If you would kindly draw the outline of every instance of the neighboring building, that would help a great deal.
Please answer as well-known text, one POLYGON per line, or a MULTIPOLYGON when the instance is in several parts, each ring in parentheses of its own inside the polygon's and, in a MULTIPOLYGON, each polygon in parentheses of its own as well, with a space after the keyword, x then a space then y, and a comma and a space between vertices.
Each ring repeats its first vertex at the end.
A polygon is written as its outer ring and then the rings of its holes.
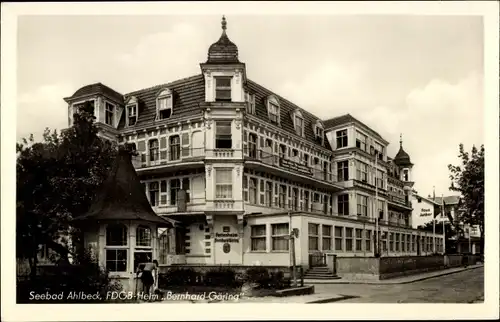
POLYGON ((421 226, 425 226, 426 224, 431 223, 434 219, 438 222, 442 222, 442 220, 447 220, 447 218, 437 213, 438 208, 442 206, 435 201, 430 198, 426 198, 414 193, 412 199, 412 206, 413 210, 412 215, 412 227, 417 228, 421 226), (434 218, 435 214, 437 214, 437 218, 434 218))
MULTIPOLYGON (((115 141, 134 145, 139 154, 134 164, 152 208, 160 216, 175 219, 180 225, 168 229, 169 242, 158 246, 158 252, 152 254, 164 265, 179 264, 228 265, 290 265, 289 243, 288 238, 291 228, 299 228, 296 250, 297 265, 310 266, 310 253, 334 253, 340 256, 373 256, 377 215, 381 232, 382 256, 429 254, 433 250, 431 234, 413 229, 411 225, 411 210, 412 164, 400 141, 400 149, 394 160, 386 156, 388 142, 372 129, 348 115, 324 121, 275 93, 247 78, 246 65, 238 60, 238 49, 226 35, 226 22, 223 17, 221 38, 209 48, 207 61, 200 64, 201 74, 122 95, 102 84, 87 85, 67 99, 70 126, 72 121, 71 116, 80 103, 90 100, 94 103, 96 120, 105 137, 115 141)), ((442 250, 442 235, 436 235, 438 249, 442 250)))

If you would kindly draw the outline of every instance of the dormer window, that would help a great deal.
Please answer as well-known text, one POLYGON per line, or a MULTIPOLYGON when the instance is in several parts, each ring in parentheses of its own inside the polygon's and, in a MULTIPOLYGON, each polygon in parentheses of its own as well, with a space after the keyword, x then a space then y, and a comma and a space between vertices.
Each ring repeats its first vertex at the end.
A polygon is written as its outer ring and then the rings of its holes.
POLYGON ((314 127, 314 130, 315 136, 318 142, 322 145, 324 141, 324 129, 322 123, 319 121, 317 121, 314 127))
POLYGON ((255 114, 255 95, 247 92, 245 92, 245 100, 247 107, 247 113, 251 114, 255 114))
POLYGON ((166 90, 161 91, 157 97, 157 120, 166 119, 170 118, 173 112, 173 97, 172 92, 168 89, 164 89, 166 90))
POLYGON ((106 102, 105 105, 105 124, 112 126, 114 126, 114 120, 115 106, 112 104, 108 102, 106 102))
POLYGON ((126 106, 126 118, 127 126, 133 126, 137 123, 138 115, 138 103, 136 98, 132 97, 128 102, 126 106))
POLYGON ((231 77, 215 77, 215 100, 218 101, 231 101, 231 77))
POLYGON ((271 122, 278 124, 280 123, 280 107, 279 102, 276 97, 272 96, 268 98, 267 106, 268 104, 268 116, 271 122))

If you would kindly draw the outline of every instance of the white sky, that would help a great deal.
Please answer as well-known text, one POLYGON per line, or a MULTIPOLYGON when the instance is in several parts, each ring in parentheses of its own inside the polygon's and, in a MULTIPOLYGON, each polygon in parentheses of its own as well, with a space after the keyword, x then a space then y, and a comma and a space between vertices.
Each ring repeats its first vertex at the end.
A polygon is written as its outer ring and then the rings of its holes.
MULTIPOLYGON (((242 15, 228 14, 228 37, 239 47, 240 60, 246 64, 248 77, 290 100, 321 118, 329 118, 349 113, 373 128, 390 142, 388 152, 393 158, 399 147, 399 134, 403 132, 403 145, 415 165, 413 174, 416 189, 423 195, 431 194, 434 185, 438 196, 449 193, 448 163, 458 164, 458 145, 463 142, 467 150, 483 143, 483 22, 480 16, 395 16, 271 15, 242 15)), ((183 15, 141 16, 23 16, 18 19, 17 104, 17 139, 33 133, 39 138, 45 127, 61 129, 67 125, 67 111, 64 98, 88 83, 101 82, 123 93, 171 81, 199 73, 199 63, 206 61, 208 47, 219 38, 221 14, 195 16, 183 15)))

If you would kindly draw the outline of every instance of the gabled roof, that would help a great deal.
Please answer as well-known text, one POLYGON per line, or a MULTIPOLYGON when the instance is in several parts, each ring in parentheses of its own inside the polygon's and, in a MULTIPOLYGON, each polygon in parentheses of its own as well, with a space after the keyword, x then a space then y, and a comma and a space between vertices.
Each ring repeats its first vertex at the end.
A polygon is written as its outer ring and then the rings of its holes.
POLYGON ((438 202, 437 201, 432 199, 433 198, 424 197, 417 194, 414 196, 418 199, 419 198, 427 201, 435 205, 435 206, 439 206, 442 204, 438 202))
POLYGON ((131 161, 131 152, 122 148, 118 154, 107 178, 101 186, 87 214, 74 219, 77 220, 140 220, 155 223, 163 226, 172 227, 175 222, 171 220, 164 219, 156 214, 151 207, 144 191, 144 188, 137 175, 131 161))
MULTIPOLYGON (((454 195, 450 196, 445 196, 444 199, 444 203, 447 205, 458 205, 460 198, 460 196, 454 195)), ((442 203, 442 198, 440 197, 436 197, 435 200, 437 203, 441 205, 442 203)))
POLYGON ((117 92, 111 88, 99 82, 94 84, 87 85, 79 89, 71 96, 65 99, 79 98, 79 97, 96 94, 103 94, 114 100, 118 103, 123 104, 123 95, 117 92))
MULTIPOLYGON (((316 139, 316 135, 313 131, 313 125, 320 119, 286 99, 251 80, 247 78, 246 90, 255 95, 255 115, 260 119, 266 122, 270 122, 267 109, 266 102, 267 98, 272 95, 278 98, 280 105, 280 124, 275 126, 281 127, 284 130, 290 133, 296 134, 292 117, 293 112, 297 109, 300 110, 304 119, 304 131, 305 139, 311 143, 318 145, 321 143, 316 139)), ((323 143, 324 141, 323 147, 329 150, 332 150, 328 140, 324 133, 323 143)))
POLYGON ((364 127, 365 127, 371 130, 379 140, 382 140, 383 142, 387 142, 379 133, 373 130, 373 129, 349 114, 347 114, 336 117, 323 121, 326 130, 333 128, 337 126, 349 123, 357 123, 364 127))

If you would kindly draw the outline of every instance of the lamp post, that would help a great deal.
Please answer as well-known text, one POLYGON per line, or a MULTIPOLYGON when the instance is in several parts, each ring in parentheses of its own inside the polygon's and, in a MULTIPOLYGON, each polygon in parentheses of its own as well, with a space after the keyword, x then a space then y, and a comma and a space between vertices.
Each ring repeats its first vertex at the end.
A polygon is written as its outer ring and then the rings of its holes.
POLYGON ((380 256, 380 243, 379 224, 378 203, 378 185, 377 178, 378 152, 375 148, 374 153, 375 151, 375 197, 374 204, 375 204, 373 209, 375 210, 375 234, 376 232, 375 256, 378 257, 380 256))

